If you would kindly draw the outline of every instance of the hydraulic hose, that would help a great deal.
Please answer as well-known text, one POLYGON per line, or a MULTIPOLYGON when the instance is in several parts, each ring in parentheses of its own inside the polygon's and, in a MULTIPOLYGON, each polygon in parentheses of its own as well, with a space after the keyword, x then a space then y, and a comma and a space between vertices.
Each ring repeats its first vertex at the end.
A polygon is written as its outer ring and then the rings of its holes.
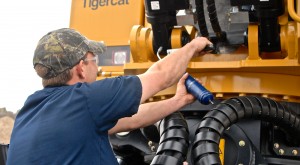
POLYGON ((156 152, 156 156, 152 159, 151 165, 164 165, 168 164, 177 165, 182 165, 187 156, 187 152, 189 145, 189 136, 188 127, 186 122, 184 118, 180 112, 177 112, 170 115, 164 119, 160 121, 158 127, 160 134, 160 139, 158 148, 156 152))
POLYGON ((255 96, 245 96, 241 97, 237 97, 226 100, 223 101, 210 111, 204 116, 195 133, 195 139, 192 148, 193 159, 195 165, 221 165, 219 157, 219 144, 222 133, 230 126, 235 123, 242 119, 250 118, 257 119, 270 122, 280 127, 293 131, 293 135, 299 138, 300 136, 300 118, 293 112, 284 107, 283 105, 271 99, 255 96))
POLYGON ((222 32, 221 27, 220 27, 217 15, 217 13, 215 5, 215 1, 213 0, 206 0, 207 6, 207 11, 208 11, 211 24, 212 28, 215 33, 217 38, 222 41, 225 41, 226 40, 226 36, 225 32, 222 32))
POLYGON ((8 149, 8 145, 4 144, 0 144, 0 164, 4 164, 5 165, 6 164, 7 156, 8 149))
POLYGON ((205 37, 209 37, 209 33, 208 32, 205 18, 204 9, 203 0, 197 0, 195 1, 196 11, 197 17, 199 29, 201 34, 201 36, 205 37))

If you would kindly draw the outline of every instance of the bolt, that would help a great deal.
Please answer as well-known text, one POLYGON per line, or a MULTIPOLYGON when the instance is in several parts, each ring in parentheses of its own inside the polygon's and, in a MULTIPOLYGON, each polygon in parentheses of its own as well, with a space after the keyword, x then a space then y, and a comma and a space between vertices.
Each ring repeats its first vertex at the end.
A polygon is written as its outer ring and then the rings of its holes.
POLYGON ((297 150, 292 150, 292 154, 295 155, 299 154, 298 153, 297 150))
POLYGON ((149 147, 153 145, 153 142, 151 141, 149 141, 148 144, 149 147))
POLYGON ((279 144, 278 143, 274 143, 274 148, 278 149, 279 148, 279 144))
POLYGON ((155 149, 155 146, 151 146, 151 151, 155 151, 156 147, 155 149))
POLYGON ((246 146, 245 145, 245 141, 241 140, 239 142, 239 146, 242 147, 246 146))
POLYGON ((284 150, 283 149, 279 149, 279 154, 282 155, 284 154, 284 150))
POLYGON ((244 165, 241 163, 239 164, 237 165, 244 165))

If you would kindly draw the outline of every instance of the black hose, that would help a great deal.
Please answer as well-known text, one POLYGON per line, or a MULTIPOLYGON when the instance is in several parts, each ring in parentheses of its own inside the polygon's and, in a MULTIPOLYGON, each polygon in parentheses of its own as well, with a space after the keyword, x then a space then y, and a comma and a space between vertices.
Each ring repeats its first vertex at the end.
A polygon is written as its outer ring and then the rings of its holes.
POLYGON ((5 165, 6 163, 7 157, 8 147, 9 145, 4 144, 0 144, 0 164, 1 164, 5 165))
POLYGON ((270 122, 276 125, 289 130, 293 131, 293 135, 299 138, 300 136, 300 118, 293 112, 289 110, 283 106, 279 103, 271 99, 255 96, 245 96, 243 97, 238 97, 229 99, 223 101, 210 111, 204 116, 196 131, 195 139, 192 148, 193 159, 196 165, 221 165, 219 157, 219 144, 221 136, 225 129, 242 119, 251 118, 258 119, 270 122))
POLYGON ((199 29, 201 34, 201 36, 205 37, 209 37, 209 34, 207 28, 205 17, 204 11, 204 7, 203 2, 205 0, 195 0, 196 10, 197 17, 199 29))
POLYGON ((215 33, 217 38, 221 41, 225 41, 226 40, 226 36, 225 32, 222 31, 220 26, 219 23, 217 15, 217 13, 215 5, 215 1, 213 0, 206 0, 207 6, 207 11, 208 11, 211 24, 212 28, 215 33))
POLYGON ((180 112, 177 112, 170 115, 164 119, 160 121, 158 128, 160 133, 160 139, 158 148, 155 156, 151 163, 151 165, 163 165, 167 164, 178 165, 182 165, 184 161, 185 159, 186 161, 187 152, 189 144, 189 136, 188 127, 186 122, 184 118, 180 112))
POLYGON ((210 21, 213 29, 215 33, 221 33, 221 31, 222 31, 220 26, 219 23, 217 15, 217 13, 215 5, 215 1, 213 0, 206 0, 207 4, 207 10, 209 14, 210 21))

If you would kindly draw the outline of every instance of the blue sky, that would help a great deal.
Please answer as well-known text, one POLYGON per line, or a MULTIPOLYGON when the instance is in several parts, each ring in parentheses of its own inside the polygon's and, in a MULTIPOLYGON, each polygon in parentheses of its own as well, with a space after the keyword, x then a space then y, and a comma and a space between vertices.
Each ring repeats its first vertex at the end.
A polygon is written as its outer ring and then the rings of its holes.
POLYGON ((0 84, 0 108, 7 107, 5 108, 9 111, 15 112, 21 108, 28 95, 31 94, 37 90, 42 89, 41 80, 35 73, 32 64, 32 59, 34 50, 39 39, 49 31, 64 27, 69 27, 70 12, 71 6, 71 0, 21 0, 17 1, 3 0, 0 6, 0 77, 1 75, 0 84))

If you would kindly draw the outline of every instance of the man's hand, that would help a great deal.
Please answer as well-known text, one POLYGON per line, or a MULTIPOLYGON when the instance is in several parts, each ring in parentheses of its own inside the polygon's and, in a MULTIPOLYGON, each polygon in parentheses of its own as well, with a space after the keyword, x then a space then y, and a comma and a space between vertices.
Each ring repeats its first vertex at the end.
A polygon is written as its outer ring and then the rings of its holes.
POLYGON ((185 84, 185 80, 187 79, 188 75, 188 73, 185 73, 181 78, 177 84, 177 88, 176 93, 174 97, 179 100, 184 102, 184 104, 189 104, 195 101, 195 97, 187 92, 185 84))
POLYGON ((208 45, 212 45, 212 44, 207 38, 203 37, 198 37, 194 39, 188 44, 191 44, 193 48, 194 46, 196 50, 194 53, 193 57, 195 57, 206 54, 207 52, 203 49, 208 45))

